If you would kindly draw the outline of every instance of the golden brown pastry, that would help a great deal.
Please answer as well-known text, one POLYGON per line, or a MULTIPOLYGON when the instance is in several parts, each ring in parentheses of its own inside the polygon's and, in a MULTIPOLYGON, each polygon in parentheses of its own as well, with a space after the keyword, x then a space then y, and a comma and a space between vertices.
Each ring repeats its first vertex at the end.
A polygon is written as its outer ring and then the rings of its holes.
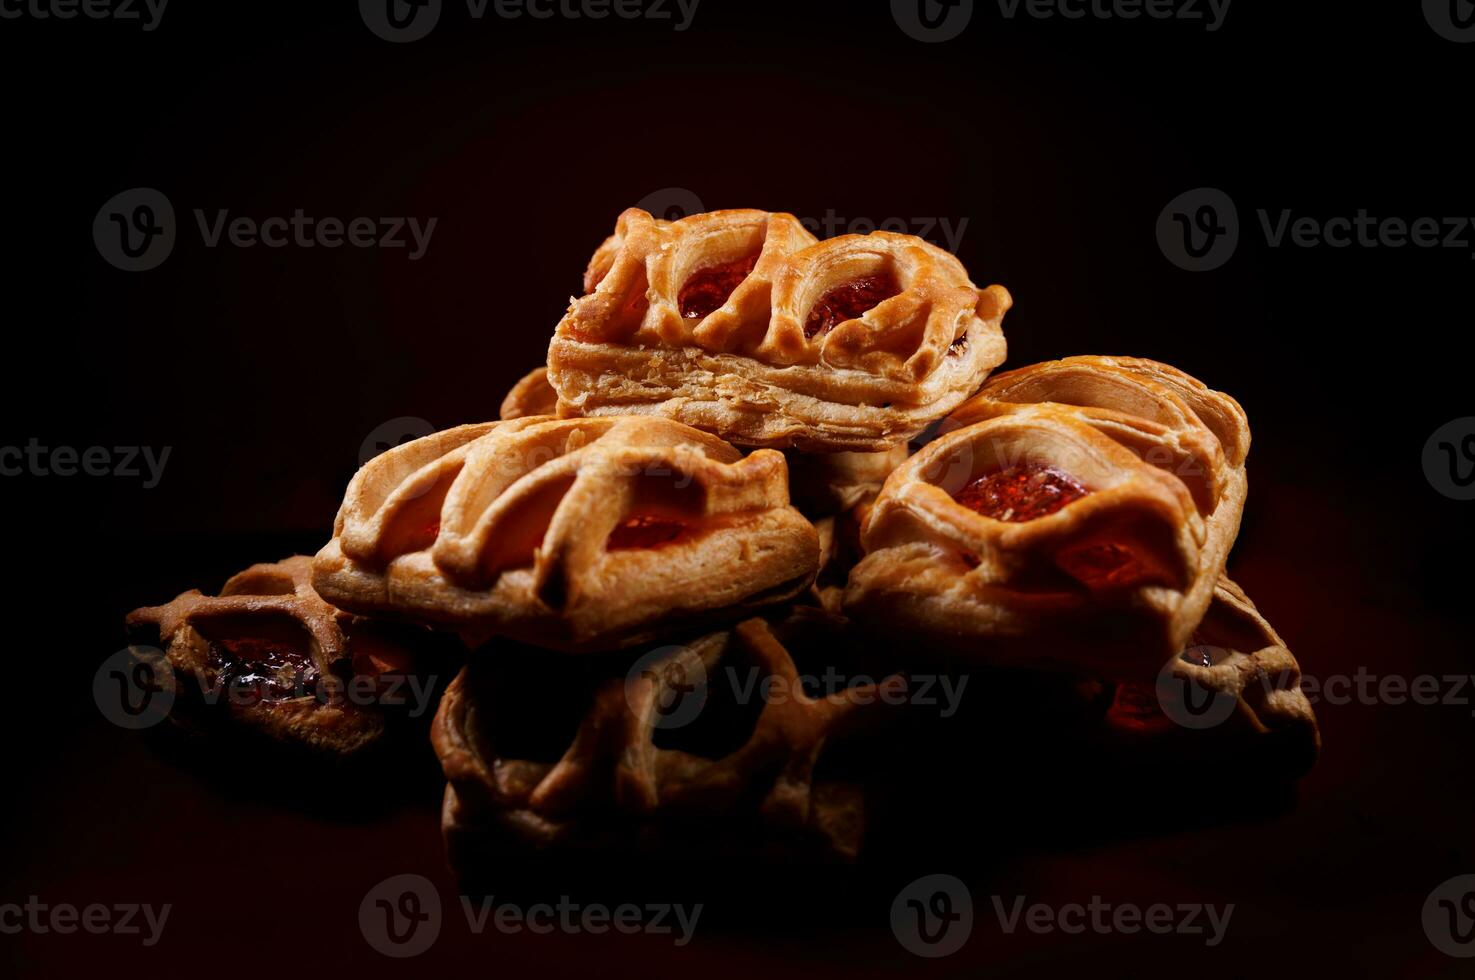
POLYGON ((819 547, 814 527, 789 504, 783 455, 768 450, 747 456, 714 436, 668 420, 638 417, 560 420, 532 417, 447 430, 390 450, 361 468, 348 488, 331 541, 314 560, 314 584, 327 599, 357 613, 393 615, 456 629, 474 643, 496 634, 562 650, 597 651, 628 645, 672 630, 739 617, 749 610, 782 601, 807 588, 817 569, 819 547))
POLYGON ((1302 690, 1300 665, 1278 634, 1237 584, 1226 577, 1219 580, 1209 611, 1191 636, 1189 649, 1174 658, 1156 683, 1139 681, 1116 685, 1105 721, 1111 737, 1124 751, 1161 753, 1173 747, 1200 760, 1213 748, 1223 748, 1228 755, 1247 759, 1258 752, 1262 766, 1283 776, 1299 776, 1313 766, 1320 750, 1320 733, 1312 706, 1302 690))
POLYGON ((533 416, 550 416, 557 413, 557 395, 548 382, 546 368, 540 367, 526 374, 509 392, 502 403, 499 416, 502 421, 533 416))
POLYGON ((817 241, 792 215, 751 210, 720 211, 667 222, 633 208, 621 215, 614 235, 597 250, 585 275, 585 296, 574 300, 549 346, 548 373, 564 415, 600 416, 637 413, 668 417, 719 435, 737 444, 821 451, 886 451, 913 436, 968 398, 1006 355, 1000 322, 1013 301, 1002 286, 977 289, 956 257, 916 237, 883 232, 817 241))
POLYGON ((979 662, 1065 667, 1111 678, 1147 678, 1184 645, 1205 614, 1238 529, 1246 492, 1245 459, 1251 438, 1239 404, 1165 364, 1127 358, 1077 357, 1013 371, 992 380, 943 424, 948 431, 897 469, 874 504, 862 536, 867 555, 852 572, 845 603, 846 612, 881 627, 923 637, 979 662))
MULTIPOLYGON (((886 714, 877 683, 812 696, 803 689, 791 648, 830 653, 842 648, 843 621, 815 610, 797 609, 777 623, 755 618, 680 645, 655 648, 633 663, 626 657, 613 664, 524 649, 495 649, 475 658, 445 692, 431 737, 449 782, 442 822, 455 865, 466 840, 487 832, 515 845, 674 847, 684 838, 712 847, 723 837, 795 844, 824 856, 852 859, 861 845, 865 814, 863 789, 829 763, 853 715, 886 714), (734 698, 750 670, 778 686, 752 688, 748 705, 734 698)), ((900 685, 895 676, 878 684, 900 685)))
POLYGON ((163 606, 135 609, 125 620, 131 644, 161 647, 191 704, 210 704, 235 722, 283 742, 296 743, 334 755, 351 755, 375 743, 385 731, 384 715, 377 701, 378 689, 404 677, 429 657, 445 657, 447 645, 422 627, 364 621, 328 604, 310 586, 311 558, 296 555, 281 562, 255 565, 229 579, 217 597, 190 590, 163 606))
POLYGON ((796 506, 812 520, 843 513, 874 500, 888 476, 908 457, 909 447, 903 443, 884 453, 808 453, 789 451, 785 453, 789 467, 792 497, 796 506))

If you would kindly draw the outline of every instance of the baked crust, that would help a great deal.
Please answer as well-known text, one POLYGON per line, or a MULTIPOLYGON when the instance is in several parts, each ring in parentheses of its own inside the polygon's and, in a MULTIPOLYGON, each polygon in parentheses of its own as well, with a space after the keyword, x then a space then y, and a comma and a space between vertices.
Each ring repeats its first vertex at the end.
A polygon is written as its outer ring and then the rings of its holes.
POLYGON ((836 453, 810 454, 793 451, 785 453, 788 462, 792 496, 796 506, 812 520, 844 513, 875 499, 887 478, 909 455, 908 445, 901 444, 886 452, 874 453, 836 453))
POLYGON ((502 421, 535 416, 550 416, 557 413, 557 394, 548 382, 546 368, 540 367, 530 372, 518 381, 503 400, 499 414, 502 421))
POLYGON ((388 451, 363 467, 348 488, 331 540, 314 561, 314 583, 326 598, 358 613, 398 616, 459 630, 473 643, 496 634, 565 651, 596 651, 631 645, 676 629, 740 618, 751 610, 788 599, 808 586, 818 566, 817 532, 789 503, 785 462, 778 452, 760 451, 746 457, 718 438, 668 420, 651 418, 556 419, 532 417, 447 430, 388 451), (617 547, 617 531, 636 543, 617 547))
POLYGON ((138 608, 127 615, 126 624, 131 644, 162 647, 177 678, 183 678, 202 694, 214 692, 215 705, 237 723, 284 742, 299 744, 334 755, 354 755, 379 740, 386 728, 380 708, 346 696, 341 686, 347 678, 377 678, 410 670, 435 641, 431 636, 417 637, 418 630, 362 621, 325 601, 311 588, 311 558, 294 556, 279 562, 252 566, 229 579, 217 597, 189 590, 163 606, 138 608), (294 696, 286 696, 261 684, 241 685, 233 675, 229 651, 244 643, 250 649, 288 650, 303 657, 298 667, 287 669, 294 696))
POLYGON ((1251 438, 1239 404, 1168 366, 1136 359, 1079 356, 999 375, 944 423, 945 433, 893 472, 871 511, 862 535, 867 555, 852 572, 844 606, 848 613, 887 629, 916 631, 966 659, 1019 666, 1046 665, 1112 678, 1146 678, 1181 649, 1205 614, 1238 529, 1247 487, 1244 464, 1251 438), (970 481, 1023 464, 1040 464, 1071 475, 1091 491, 1053 513, 1023 521, 1002 520, 976 512, 954 499, 970 481))
POLYGON ((613 236, 598 249, 585 275, 586 296, 574 299, 556 331, 548 352, 549 379, 560 397, 560 415, 648 414, 669 417, 714 433, 737 444, 819 451, 883 451, 907 440, 967 398, 1007 354, 1000 322, 1013 301, 1004 287, 976 288, 957 258, 919 238, 885 232, 843 236, 819 242, 790 214, 746 210, 718 211, 666 223, 637 208, 622 213, 613 236), (810 313, 831 290, 868 276, 892 276, 900 291, 857 316, 816 332, 809 329, 810 313), (719 307, 701 318, 683 316, 681 291, 693 274, 746 258, 757 262, 719 307))
POLYGON ((435 719, 431 737, 448 781, 443 827, 454 859, 461 838, 478 833, 495 833, 514 845, 541 847, 619 846, 667 848, 684 836, 712 847, 723 830, 769 842, 783 837, 822 857, 854 859, 864 832, 864 795, 857 784, 815 775, 823 752, 849 729, 854 716, 883 714, 880 686, 901 684, 898 677, 816 698, 803 691, 792 647, 830 651, 838 647, 844 621, 814 609, 796 608, 776 622, 756 618, 675 646, 656 648, 638 659, 587 670, 591 657, 570 665, 512 649, 475 658, 448 688, 435 719), (782 696, 764 696, 755 721, 713 707, 721 671, 748 667, 782 683, 782 696), (658 748, 656 737, 666 710, 683 711, 682 696, 701 698, 703 719, 666 728, 658 748))
POLYGON ((1161 752, 1175 746, 1201 763, 1212 742, 1225 750, 1225 756, 1248 759, 1254 752, 1266 768, 1282 776, 1298 776, 1312 768, 1320 752, 1320 734, 1314 711, 1302 688, 1301 667, 1283 640, 1240 587, 1227 577, 1220 577, 1209 610, 1190 638, 1191 650, 1170 660, 1168 670, 1178 690, 1161 673, 1157 684, 1135 682, 1116 685, 1105 720, 1109 737, 1128 753, 1161 752), (1182 719, 1194 720, 1175 704, 1170 712, 1164 711, 1164 699, 1184 691, 1201 704, 1209 697, 1234 697, 1234 710, 1202 728, 1185 726, 1182 719))

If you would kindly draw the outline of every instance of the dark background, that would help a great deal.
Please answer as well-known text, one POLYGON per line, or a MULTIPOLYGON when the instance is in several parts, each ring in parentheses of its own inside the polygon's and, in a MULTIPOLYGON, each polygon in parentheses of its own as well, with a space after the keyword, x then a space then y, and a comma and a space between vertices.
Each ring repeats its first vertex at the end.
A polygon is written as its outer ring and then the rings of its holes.
MULTIPOLYGON (((0 900, 175 903, 163 943, 147 950, 128 937, 0 936, 11 971, 27 977, 202 970, 223 975, 393 968, 358 936, 356 903, 370 885, 401 870, 429 874, 453 896, 436 832, 435 787, 402 788, 372 813, 304 813, 268 790, 281 774, 232 756, 207 780, 100 718, 89 694, 96 663, 123 645, 122 614, 195 585, 212 591, 236 568, 321 545, 366 436, 405 415, 442 427, 494 417, 506 387, 537 363, 590 254, 623 209, 664 188, 686 188, 705 204, 868 219, 935 217, 969 221, 958 251, 977 282, 1006 284, 1017 301, 1005 324, 1013 366, 1076 353, 1121 353, 1166 359, 1241 399, 1252 419, 1251 496, 1231 569, 1313 675, 1469 673, 1471 509, 1432 490, 1419 457, 1434 428, 1470 412, 1470 249, 1267 248, 1255 211, 1404 217, 1475 215, 1469 180, 1467 90, 1475 47, 1442 40, 1412 3, 1380 8, 1236 2, 1217 33, 1195 22, 1005 18, 984 2, 961 39, 928 45, 907 37, 882 2, 814 4, 703 0, 690 31, 651 21, 473 20, 454 2, 427 40, 395 46, 372 36, 354 10, 237 3, 170 5, 156 32, 119 22, 0 20, 6 150, 4 445, 173 447, 159 487, 117 477, 6 477, 14 676, 6 716, 9 786, 0 900), (427 255, 412 263, 404 250, 203 247, 192 209, 243 214, 438 218, 427 255), (90 225, 105 200, 137 185, 163 190, 178 212, 179 244, 158 270, 124 274, 99 258, 90 225), (1168 200, 1202 185, 1224 189, 1239 205, 1242 244, 1224 268, 1190 274, 1164 259, 1153 226, 1168 200)), ((1318 705, 1326 751, 1290 810, 1243 820, 1195 804, 1154 834, 1091 833, 1121 801, 1079 798, 1079 837, 988 841, 986 868, 966 867, 981 919, 966 950, 939 962, 914 959, 891 938, 885 901, 834 922, 708 933, 680 951, 657 938, 467 936, 454 918, 437 946, 409 968, 556 975, 589 969, 715 975, 1054 973, 1229 976, 1326 970, 1454 977, 1468 968, 1435 952, 1419 925, 1424 897, 1449 876, 1472 872, 1471 706, 1318 705), (1212 951, 1192 937, 1000 935, 983 896, 997 893, 1047 901, 1236 902, 1228 941, 1212 951)), ((1008 810, 1025 790, 990 784, 990 758, 1008 744, 957 747, 980 812, 1008 810)), ((1217 774, 1189 766, 1174 777, 1199 784, 1217 774)), ((733 893, 763 909, 764 885, 733 893)))

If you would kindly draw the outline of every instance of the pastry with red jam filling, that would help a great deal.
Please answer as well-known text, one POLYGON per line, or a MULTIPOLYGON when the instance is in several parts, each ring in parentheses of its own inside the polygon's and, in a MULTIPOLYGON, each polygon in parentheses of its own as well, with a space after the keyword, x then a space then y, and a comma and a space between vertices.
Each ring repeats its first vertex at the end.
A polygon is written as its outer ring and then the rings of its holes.
POLYGON ((790 505, 785 457, 772 449, 744 454, 715 436, 666 419, 641 417, 556 419, 534 416, 447 430, 392 449, 366 464, 350 483, 330 541, 314 560, 314 585, 325 598, 354 613, 397 617, 454 630, 474 645, 495 635, 569 652, 599 652, 625 647, 672 631, 737 619, 795 596, 811 585, 820 559, 815 527, 790 505))
POLYGON ((845 599, 846 612, 886 630, 929 637, 939 647, 980 663, 1053 667, 1111 679, 1150 679, 1170 656, 1182 650, 1207 610, 1239 526, 1246 490, 1245 467, 1250 431, 1235 400, 1166 365, 1135 358, 1076 357, 999 374, 943 422, 943 434, 894 471, 871 509, 861 536, 866 555, 852 571, 845 599))
POLYGON ((419 626, 365 620, 330 605, 311 588, 311 558, 294 556, 279 562, 252 566, 229 579, 217 597, 189 590, 163 606, 137 608, 125 618, 130 644, 160 649, 171 668, 175 698, 170 717, 195 729, 223 722, 333 757, 355 757, 383 740, 389 715, 434 684, 432 675, 459 660, 459 642, 419 626), (421 682, 408 685, 411 675, 421 682))
POLYGON ((585 272, 584 295, 573 300, 549 347, 547 372, 562 415, 596 417, 639 414, 667 417, 707 431, 737 445, 832 453, 889 453, 973 394, 1006 354, 1001 322, 1012 301, 1004 287, 977 288, 958 258, 918 237, 879 231, 818 241, 793 215, 752 210, 717 211, 667 222, 633 208, 621 215, 614 234, 598 249, 585 272))

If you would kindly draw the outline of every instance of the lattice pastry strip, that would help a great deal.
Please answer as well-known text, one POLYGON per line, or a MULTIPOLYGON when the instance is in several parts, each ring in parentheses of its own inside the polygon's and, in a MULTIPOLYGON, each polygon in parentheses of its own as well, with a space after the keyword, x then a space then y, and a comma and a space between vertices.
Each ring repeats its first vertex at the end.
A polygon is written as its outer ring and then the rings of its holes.
POLYGON ((813 528, 788 502, 783 456, 770 450, 748 456, 708 434, 660 418, 556 419, 533 417, 450 430, 398 447, 366 465, 350 485, 330 542, 317 557, 315 582, 324 595, 354 611, 400 615, 461 630, 474 640, 497 634, 567 650, 610 649, 696 622, 741 615, 742 610, 783 600, 805 588, 818 566, 818 540, 813 528))
MULTIPOLYGON (((796 666, 785 644, 815 622, 793 629, 794 618, 777 626, 757 618, 677 647, 661 648, 638 675, 570 682, 569 672, 518 677, 516 671, 547 663, 484 658, 470 665, 445 693, 432 735, 449 782, 447 835, 479 826, 498 828, 516 839, 538 845, 588 843, 611 836, 629 843, 657 836, 672 823, 685 821, 699 833, 719 819, 733 818, 818 842, 833 856, 855 857, 865 822, 859 787, 816 779, 816 766, 831 737, 843 731, 854 712, 870 712, 881 703, 876 683, 814 698, 803 691, 796 666), (656 743, 662 712, 699 685, 716 684, 719 669, 743 659, 779 682, 786 696, 765 700, 750 732, 728 750, 712 756, 656 743), (516 716, 525 704, 541 695, 565 702, 584 694, 573 736, 555 726, 530 739, 523 726, 546 728, 546 712, 536 705, 524 719, 516 716), (510 757, 508 744, 520 741, 526 747, 568 746, 539 760, 510 757), (526 687, 560 681, 566 686, 550 695, 526 687)), ((798 616, 839 623, 816 610, 798 616)), ((822 631, 832 639, 837 625, 822 631)))
POLYGON ((383 735, 384 719, 376 704, 364 702, 370 691, 352 692, 345 687, 356 678, 378 678, 411 670, 423 656, 444 654, 444 646, 423 629, 360 620, 324 601, 311 586, 311 558, 296 555, 281 562, 253 566, 229 579, 217 597, 190 590, 163 606, 136 608, 125 621, 132 644, 161 646, 176 676, 191 684, 190 694, 210 692, 219 706, 238 722, 278 739, 337 754, 352 754, 372 744, 383 735))
POLYGON ((1012 300, 1001 286, 978 290, 956 257, 918 238, 882 232, 816 241, 792 215, 748 210, 720 211, 666 223, 634 208, 621 215, 615 234, 598 249, 585 275, 586 295, 573 301, 549 348, 549 379, 559 394, 561 414, 597 415, 639 413, 669 416, 743 444, 831 451, 883 451, 907 439, 965 399, 1006 355, 1000 323, 1012 300))
POLYGON ((1301 775, 1315 763, 1321 742, 1314 711, 1301 686, 1301 667, 1280 636, 1236 583, 1224 576, 1218 582, 1209 611, 1190 639, 1190 648, 1170 661, 1173 680, 1187 684, 1176 691, 1167 683, 1132 682, 1116 685, 1106 717, 1106 726, 1134 752, 1146 744, 1170 740, 1200 759, 1209 741, 1221 742, 1234 753, 1263 745, 1265 763, 1287 776, 1301 775), (1233 709, 1225 713, 1215 701, 1219 698, 1233 698, 1233 709), (1165 712, 1163 699, 1169 691, 1176 698, 1165 712))
POLYGON ((1250 437, 1238 404, 1167 366, 1129 359, 1071 358, 1001 375, 947 421, 950 430, 896 470, 873 507, 862 537, 868 556, 853 570, 845 607, 859 616, 933 632, 950 645, 987 661, 1047 662, 1115 677, 1146 677, 1183 644, 1206 610, 1239 526, 1245 492, 1244 459, 1250 437))
POLYGON ((553 416, 557 410, 557 394, 548 382, 546 368, 539 367, 526 375, 509 391, 500 408, 499 417, 503 421, 532 416, 553 416))

